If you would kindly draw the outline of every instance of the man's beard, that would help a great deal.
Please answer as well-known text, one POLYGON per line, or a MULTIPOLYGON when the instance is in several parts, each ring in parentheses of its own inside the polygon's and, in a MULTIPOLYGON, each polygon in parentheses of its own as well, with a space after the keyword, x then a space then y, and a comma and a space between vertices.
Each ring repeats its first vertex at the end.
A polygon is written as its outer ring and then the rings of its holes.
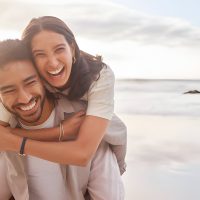
MULTIPOLYGON (((25 122, 30 123, 34 123, 38 121, 39 121, 39 120, 41 117, 43 112, 45 100, 46 97, 43 97, 43 98, 40 96, 36 97, 38 100, 41 99, 40 106, 40 113, 39 113, 37 118, 33 121, 30 119, 29 121, 27 116, 27 119, 22 117, 21 116, 19 113, 14 111, 14 109, 12 110, 7 107, 7 106, 3 104, 5 108, 19 120, 22 122, 24 121, 25 122)), ((16 107, 16 106, 17 105, 13 106, 16 107)), ((36 111, 37 113, 37 110, 36 111)), ((34 116, 34 113, 33 114, 34 116)))

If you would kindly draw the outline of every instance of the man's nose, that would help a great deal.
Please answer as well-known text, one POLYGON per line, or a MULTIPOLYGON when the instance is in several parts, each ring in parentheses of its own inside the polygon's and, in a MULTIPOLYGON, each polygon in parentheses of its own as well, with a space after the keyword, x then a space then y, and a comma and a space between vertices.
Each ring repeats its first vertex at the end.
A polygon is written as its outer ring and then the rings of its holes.
POLYGON ((26 104, 29 103, 32 97, 32 96, 29 91, 22 89, 20 89, 18 93, 17 102, 18 103, 22 104, 26 104))

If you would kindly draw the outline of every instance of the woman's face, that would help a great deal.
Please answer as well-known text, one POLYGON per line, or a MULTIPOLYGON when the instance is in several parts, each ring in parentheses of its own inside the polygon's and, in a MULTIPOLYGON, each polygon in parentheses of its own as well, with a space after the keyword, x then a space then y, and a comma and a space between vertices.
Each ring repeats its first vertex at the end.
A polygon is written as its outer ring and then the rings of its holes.
POLYGON ((44 30, 34 36, 31 43, 31 47, 34 59, 41 76, 51 85, 57 88, 61 88, 66 85, 69 79, 72 67, 73 53, 74 52, 73 47, 69 45, 64 36, 61 34, 56 33, 56 32, 44 30))

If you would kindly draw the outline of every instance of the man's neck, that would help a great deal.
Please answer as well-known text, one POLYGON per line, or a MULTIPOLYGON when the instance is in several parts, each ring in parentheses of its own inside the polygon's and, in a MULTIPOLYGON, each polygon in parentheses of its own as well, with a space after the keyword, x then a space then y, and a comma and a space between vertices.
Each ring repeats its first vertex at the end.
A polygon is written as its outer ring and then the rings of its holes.
POLYGON ((54 108, 55 107, 54 102, 51 98, 47 97, 45 100, 46 102, 44 104, 44 108, 42 109, 42 113, 40 118, 37 123, 37 125, 44 123, 49 117, 51 115, 52 111, 54 108))

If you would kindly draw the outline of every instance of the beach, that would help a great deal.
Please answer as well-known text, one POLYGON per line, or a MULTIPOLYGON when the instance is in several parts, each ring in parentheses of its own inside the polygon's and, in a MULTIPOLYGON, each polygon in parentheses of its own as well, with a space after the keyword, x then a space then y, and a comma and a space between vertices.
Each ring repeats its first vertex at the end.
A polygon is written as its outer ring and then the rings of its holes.
MULTIPOLYGON (((127 166, 127 170, 123 176, 126 193, 126 200, 200 200, 200 194, 199 188, 200 180, 200 128, 200 114, 197 109, 200 104, 200 96, 183 96, 181 91, 176 91, 171 83, 173 90, 172 92, 168 86, 168 91, 163 91, 163 85, 158 82, 153 84, 158 86, 157 90, 149 91, 145 85, 149 85, 149 82, 143 83, 138 91, 134 92, 133 88, 135 83, 125 83, 117 86, 116 94, 120 95, 116 98, 117 113, 127 125, 128 131, 127 166), (125 84, 130 85, 129 89, 121 90, 125 84), (141 113, 139 113, 138 103, 141 107, 141 113), (171 96, 177 96, 178 98, 171 99, 171 96), (146 106, 146 101, 152 106, 146 106), (160 103, 155 107, 156 101, 160 103), (133 101, 140 98, 139 102, 133 101), (167 102, 162 105, 162 101, 167 102), (128 104, 131 100, 132 102, 128 104)), ((178 82, 185 92, 183 85, 188 87, 187 81, 178 82)), ((195 89, 199 82, 196 83, 195 87, 190 87, 195 89)))

